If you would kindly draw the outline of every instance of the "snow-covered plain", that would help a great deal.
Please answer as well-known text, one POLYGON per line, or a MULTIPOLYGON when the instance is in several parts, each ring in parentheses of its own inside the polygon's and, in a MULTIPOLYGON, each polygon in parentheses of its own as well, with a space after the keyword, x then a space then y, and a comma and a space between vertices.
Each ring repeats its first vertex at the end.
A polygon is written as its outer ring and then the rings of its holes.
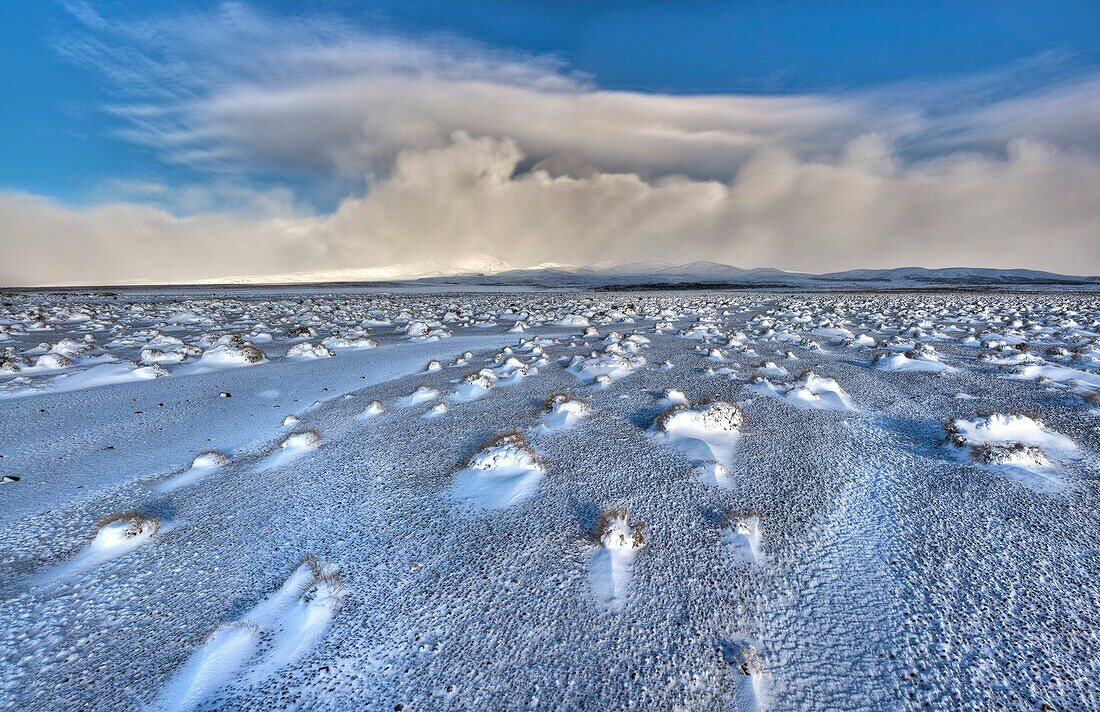
POLYGON ((1066 292, 1045 294, 476 293, 388 294, 350 289, 254 289, 5 294, 0 313, 0 706, 6 709, 717 709, 1098 708, 1100 698, 1100 297, 1066 292))

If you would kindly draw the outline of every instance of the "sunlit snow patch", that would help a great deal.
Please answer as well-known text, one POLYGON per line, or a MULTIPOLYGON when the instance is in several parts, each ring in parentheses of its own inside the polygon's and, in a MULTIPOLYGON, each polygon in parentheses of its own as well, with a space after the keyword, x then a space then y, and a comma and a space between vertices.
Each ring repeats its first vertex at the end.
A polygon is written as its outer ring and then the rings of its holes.
POLYGON ((184 712, 195 708, 207 697, 233 680, 239 671, 256 653, 260 631, 256 626, 246 622, 234 622, 219 626, 190 657, 184 667, 171 678, 150 709, 171 712, 184 712))
POLYGON ((602 352, 594 352, 587 358, 575 356, 565 369, 583 381, 602 387, 606 386, 635 372, 646 364, 646 360, 642 355, 625 352, 618 352, 606 350, 602 352))
POLYGON ((433 400, 439 396, 439 392, 435 389, 425 386, 420 386, 407 396, 399 399, 398 404, 402 407, 410 407, 433 400))
POLYGON ((321 344, 313 344, 307 341, 294 344, 288 349, 287 358, 299 360, 310 360, 322 358, 329 358, 335 355, 335 352, 321 344))
POLYGON ((1059 492, 1068 486, 1059 473, 1058 462, 1079 457, 1078 447, 1071 439, 1050 429, 1040 420, 1021 414, 994 414, 971 421, 957 418, 949 421, 944 425, 949 444, 980 465, 996 471, 1035 490, 1043 492, 1059 492))
POLYGON ((262 351, 237 335, 231 335, 219 339, 212 348, 207 349, 188 372, 200 373, 218 369, 248 366, 263 363, 266 359, 262 351))
POLYGON ((434 406, 421 416, 422 418, 431 419, 440 417, 446 414, 448 409, 446 403, 440 402, 434 406))
POLYGON ((739 701, 739 708, 746 710, 761 710, 767 708, 769 699, 768 690, 770 677, 765 668, 756 646, 748 643, 730 645, 726 652, 727 660, 735 669, 738 680, 736 690, 736 696, 739 701))
POLYGON ((796 381, 788 383, 772 383, 767 378, 756 377, 749 388, 760 395, 779 397, 792 406, 808 409, 845 410, 856 411, 857 409, 849 396, 834 379, 820 376, 811 371, 806 371, 796 381))
POLYGON ((318 448, 321 443, 321 438, 318 432, 312 429, 292 434, 285 438, 280 445, 280 449, 274 452, 259 465, 259 471, 265 471, 281 467, 318 448))
POLYGON ((714 400, 696 405, 680 404, 671 406, 659 415, 654 424, 655 435, 670 444, 697 465, 696 472, 700 479, 709 484, 724 487, 730 486, 728 470, 744 419, 742 411, 734 404, 720 400, 714 400))
POLYGON ((44 391, 55 392, 65 392, 115 384, 156 379, 168 375, 168 371, 159 364, 138 367, 128 362, 101 364, 79 372, 62 374, 50 378, 44 384, 27 389, 15 389, 2 393, 0 397, 16 397, 44 391))
POLYGON ((589 584, 593 595, 601 606, 610 610, 621 609, 630 591, 634 559, 639 550, 645 546, 645 539, 642 533, 643 525, 639 522, 630 522, 628 510, 614 508, 604 512, 596 523, 594 534, 597 548, 589 560, 589 584))
POLYGON ((746 564, 764 564, 765 556, 762 549, 763 543, 763 528, 760 514, 752 509, 731 513, 727 516, 726 525, 723 530, 722 539, 734 558, 746 564))
POLYGON ((152 709, 180 712, 197 707, 213 693, 235 681, 257 684, 297 661, 318 643, 341 605, 344 594, 342 578, 332 565, 308 556, 277 591, 262 601, 238 620, 219 626, 191 656, 186 664, 169 680, 156 699, 152 709))
POLYGON ((229 460, 224 454, 214 451, 210 451, 201 454, 195 458, 190 468, 168 479, 161 484, 158 489, 163 492, 168 492, 192 485, 208 474, 222 467, 229 460))
POLYGON ((883 352, 875 356, 872 360, 873 367, 879 370, 906 372, 956 372, 956 368, 940 361, 937 352, 926 344, 903 353, 891 352, 883 352))
POLYGON ((553 393, 544 401, 542 411, 542 424, 538 427, 538 431, 549 432, 570 428, 590 413, 590 407, 585 401, 571 397, 564 393, 553 393))
POLYGON ((533 495, 545 473, 545 468, 521 433, 509 432, 495 437, 474 456, 466 467, 455 474, 452 485, 452 495, 478 509, 502 509, 526 500, 533 495))
POLYGON ((384 412, 384 406, 380 401, 374 400, 361 412, 355 416, 355 420, 367 420, 376 417, 384 412))
POLYGON ((586 327, 590 326, 589 320, 584 316, 576 314, 569 314, 555 322, 555 326, 566 327, 586 327))
POLYGON ((110 560, 123 556, 148 542, 160 527, 159 519, 146 517, 142 513, 132 510, 113 515, 99 522, 95 538, 73 558, 59 564, 43 573, 37 582, 47 584, 77 575, 110 560))
POLYGON ((1100 388, 1100 374, 1076 369, 1048 364, 1041 365, 1030 365, 1020 368, 1013 377, 1018 379, 1035 380, 1047 380, 1062 383, 1078 383, 1087 388, 1100 388))
POLYGON ((451 401, 462 403, 479 399, 488 393, 493 384, 495 376, 492 369, 487 368, 473 373, 467 374, 450 397, 451 401))

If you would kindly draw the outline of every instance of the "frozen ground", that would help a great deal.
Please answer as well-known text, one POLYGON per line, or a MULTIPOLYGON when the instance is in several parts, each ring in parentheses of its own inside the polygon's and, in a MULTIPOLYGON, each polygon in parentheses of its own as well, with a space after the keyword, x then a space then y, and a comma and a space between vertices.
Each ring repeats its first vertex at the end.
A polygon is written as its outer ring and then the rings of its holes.
POLYGON ((697 709, 1098 708, 1100 696, 1100 297, 1071 294, 830 295, 558 293, 387 295, 241 290, 205 298, 184 294, 8 294, 0 307, 0 696, 5 709, 697 709))

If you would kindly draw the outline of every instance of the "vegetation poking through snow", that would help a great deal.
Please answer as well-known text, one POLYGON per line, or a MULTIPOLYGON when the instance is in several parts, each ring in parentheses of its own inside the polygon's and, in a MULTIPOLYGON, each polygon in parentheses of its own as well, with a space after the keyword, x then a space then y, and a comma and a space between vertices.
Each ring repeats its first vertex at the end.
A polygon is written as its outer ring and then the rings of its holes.
POLYGON ((322 561, 312 554, 308 554, 299 561, 299 566, 306 565, 310 571, 310 577, 299 590, 299 597, 307 603, 320 600, 334 612, 338 611, 343 604, 345 585, 342 575, 336 567, 322 561))
POLYGON ((595 522, 591 534, 594 544, 605 548, 624 549, 639 549, 645 546, 646 540, 643 532, 645 525, 641 520, 630 521, 629 509, 622 507, 612 507, 602 512, 595 522))
POLYGON ((654 426, 659 432, 668 432, 681 415, 689 416, 695 425, 705 431, 719 432, 740 430, 746 420, 743 411, 734 403, 716 398, 705 398, 692 405, 688 403, 676 403, 662 410, 655 419, 654 426))
POLYGON ((108 516, 99 520, 96 524, 97 531, 109 525, 121 522, 129 523, 129 526, 122 530, 122 535, 126 538, 132 538, 141 535, 151 535, 158 531, 160 524, 160 519, 153 517, 148 517, 138 510, 126 510, 108 516))
POLYGON ((476 469, 492 469, 499 461, 509 458, 526 459, 532 465, 540 469, 545 469, 545 463, 530 445, 523 433, 513 429, 504 431, 495 435, 479 447, 466 463, 468 467, 476 469))
POLYGON ((541 405, 541 412, 548 413, 554 411, 555 407, 570 402, 578 403, 588 408, 589 404, 584 400, 573 396, 565 392, 558 391, 550 394, 544 399, 541 405))

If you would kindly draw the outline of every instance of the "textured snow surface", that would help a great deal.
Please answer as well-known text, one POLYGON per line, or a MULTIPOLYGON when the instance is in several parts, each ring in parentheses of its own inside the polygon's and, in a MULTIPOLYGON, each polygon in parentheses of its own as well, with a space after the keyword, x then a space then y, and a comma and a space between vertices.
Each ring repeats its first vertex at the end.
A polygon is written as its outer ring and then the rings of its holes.
POLYGON ((284 289, 7 294, 0 307, 0 662, 0 708, 21 710, 500 709, 1096 709, 1100 704, 1100 297, 1068 293, 990 294, 525 293, 401 294, 284 289))

